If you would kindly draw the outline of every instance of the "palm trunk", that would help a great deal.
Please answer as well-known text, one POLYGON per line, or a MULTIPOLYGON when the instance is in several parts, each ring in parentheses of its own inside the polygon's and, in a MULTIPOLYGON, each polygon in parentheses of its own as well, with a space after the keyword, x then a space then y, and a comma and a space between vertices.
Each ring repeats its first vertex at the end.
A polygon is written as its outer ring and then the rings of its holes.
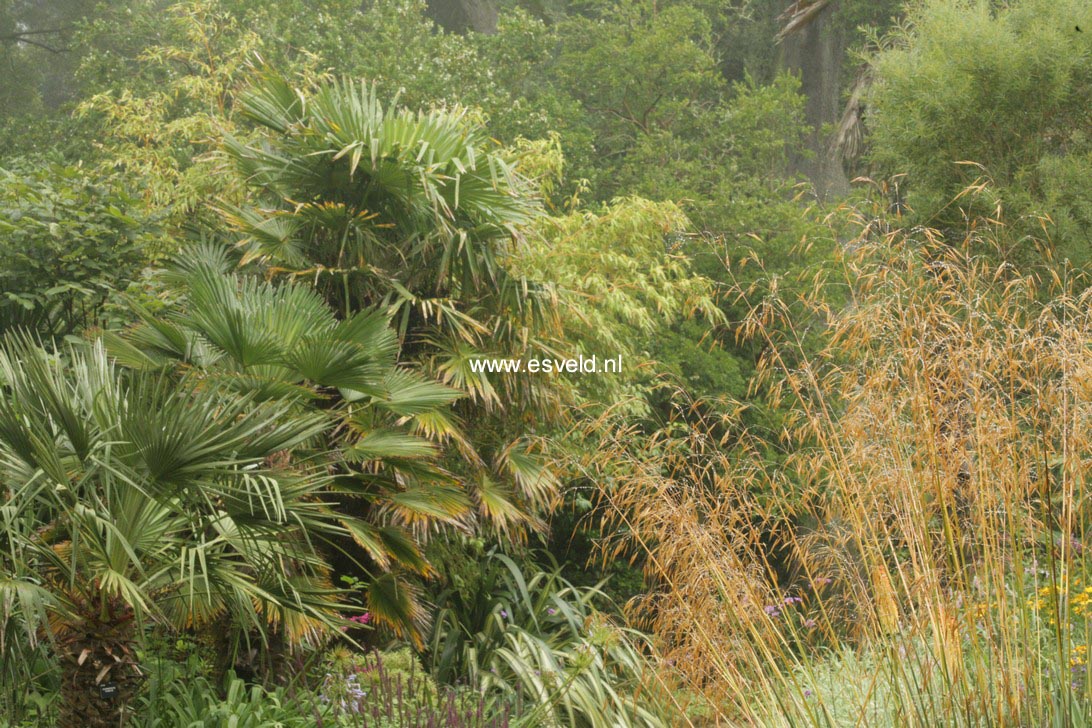
POLYGON ((62 670, 61 705, 58 725, 62 728, 119 728, 124 725, 129 713, 129 707, 139 685, 140 676, 133 659, 135 640, 134 623, 131 616, 106 622, 90 619, 72 627, 61 641, 59 656, 62 670))

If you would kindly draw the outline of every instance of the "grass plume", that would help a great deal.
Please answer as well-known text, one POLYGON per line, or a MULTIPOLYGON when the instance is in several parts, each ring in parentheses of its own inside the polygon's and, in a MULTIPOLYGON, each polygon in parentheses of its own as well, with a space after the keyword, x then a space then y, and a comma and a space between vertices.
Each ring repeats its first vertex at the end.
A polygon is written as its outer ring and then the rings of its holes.
POLYGON ((1092 452, 1092 295, 1057 275, 1040 282, 982 254, 1006 235, 998 222, 976 224, 960 245, 945 244, 933 230, 891 231, 869 223, 843 256, 835 272, 796 300, 781 300, 769 282, 739 330, 763 343, 764 390, 787 411, 777 447, 741 426, 736 412, 715 414, 700 403, 679 402, 676 421, 649 439, 636 438, 623 426, 607 437, 614 486, 602 488, 603 504, 616 536, 603 547, 608 556, 630 554, 643 562, 650 591, 628 606, 632 617, 658 635, 666 675, 704 707, 685 719, 690 725, 1075 725, 1088 717, 1089 570, 1083 545, 1088 513, 1087 464, 1092 452), (849 293, 835 306, 828 304, 834 286, 849 293))

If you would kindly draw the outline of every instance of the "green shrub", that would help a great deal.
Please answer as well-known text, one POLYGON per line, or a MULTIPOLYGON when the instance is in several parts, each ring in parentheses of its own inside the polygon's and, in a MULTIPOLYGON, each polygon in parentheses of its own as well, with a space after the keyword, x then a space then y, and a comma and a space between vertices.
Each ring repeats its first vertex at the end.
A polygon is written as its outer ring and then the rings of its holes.
POLYGON ((144 259, 143 239, 150 227, 116 179, 95 177, 79 167, 48 165, 25 171, 20 169, 0 170, 0 331, 22 326, 44 337, 70 335, 99 321, 103 304, 111 294, 124 289, 140 269, 144 259))
POLYGON ((1083 263, 1089 261, 1088 229, 1092 222, 1092 177, 1088 163, 1092 148, 1087 112, 1092 105, 1092 61, 1087 30, 1092 24, 1092 6, 1082 0, 1022 0, 1005 4, 972 0, 932 0, 915 5, 904 28, 874 60, 877 78, 869 108, 875 161, 889 174, 906 174, 907 201, 914 212, 913 221, 960 230, 966 220, 978 215, 997 218, 997 207, 1005 208, 1012 230, 1008 235, 1006 257, 1024 267, 1041 261, 1032 236, 1043 236, 1043 215, 1049 215, 1054 225, 1047 226, 1055 256, 1083 263), (989 183, 964 195, 969 185, 989 183))
POLYGON ((523 720, 537 726, 639 727, 652 728, 666 724, 655 690, 649 691, 646 652, 652 648, 639 633, 614 626, 593 604, 604 597, 598 587, 575 587, 560 576, 558 569, 525 575, 511 558, 493 552, 479 562, 480 579, 453 588, 441 596, 430 646, 429 662, 434 673, 441 682, 453 682, 468 676, 471 686, 504 703, 524 707, 523 720))

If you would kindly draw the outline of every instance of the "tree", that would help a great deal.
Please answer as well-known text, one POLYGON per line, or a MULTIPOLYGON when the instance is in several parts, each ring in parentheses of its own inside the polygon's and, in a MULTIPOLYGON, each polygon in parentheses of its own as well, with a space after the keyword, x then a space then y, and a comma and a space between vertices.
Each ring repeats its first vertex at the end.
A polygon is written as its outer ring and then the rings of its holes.
POLYGON ((417 112, 381 106, 374 89, 361 81, 328 82, 311 89, 296 89, 279 76, 267 72, 239 102, 242 115, 268 130, 264 138, 248 144, 229 137, 225 152, 249 184, 253 196, 246 206, 224 206, 225 218, 239 237, 245 260, 261 263, 272 274, 309 280, 343 319, 374 306, 389 312, 405 345, 405 359, 467 395, 456 410, 472 427, 451 454, 461 477, 470 484, 481 517, 502 530, 533 522, 552 494, 553 480, 528 448, 526 423, 556 416, 557 392, 534 378, 476 372, 471 362, 484 356, 517 357, 529 350, 548 348, 544 338, 557 323, 547 292, 530 280, 512 275, 506 263, 522 243, 521 230, 539 214, 537 202, 505 153, 490 142, 466 109, 457 108, 417 112))
POLYGON ((137 3, 136 9, 120 5, 108 8, 82 32, 86 49, 82 73, 87 79, 88 93, 77 108, 77 115, 95 129, 95 161, 106 170, 119 171, 136 182, 147 207, 171 213, 170 223, 184 224, 203 212, 210 198, 232 194, 233 177, 218 174, 209 154, 224 131, 235 129, 232 101, 251 72, 253 59, 264 50, 262 40, 250 27, 215 0, 193 0, 160 7, 155 3, 137 3))
MULTIPOLYGON (((29 643, 46 638, 60 664, 62 679, 62 727, 118 726, 140 682, 137 644, 148 624, 198 628, 225 620, 267 638, 276 632, 292 644, 316 640, 338 623, 338 592, 332 588, 318 547, 346 530, 333 516, 321 492, 328 479, 312 465, 292 458, 291 451, 323 431, 326 421, 314 414, 293 412, 289 402, 259 403, 196 377, 118 371, 100 343, 54 355, 26 339, 8 337, 0 350, 0 467, 5 489, 0 528, 5 547, 0 553, 0 615, 6 633, 20 627, 29 643), (117 690, 110 701, 99 696, 107 685, 117 690)), ((18 640, 4 643, 4 660, 17 659, 18 640)))
POLYGON ((302 284, 272 284, 233 270, 234 263, 223 248, 205 244, 181 254, 165 277, 170 306, 154 315, 138 304, 134 308, 141 322, 123 333, 106 333, 105 340, 118 361, 137 370, 183 372, 257 402, 288 406, 292 415, 322 418, 325 434, 306 444, 301 453, 333 475, 326 492, 338 501, 345 531, 367 555, 370 575, 364 597, 374 619, 402 634, 415 637, 426 618, 409 575, 427 576, 432 572, 421 548, 429 532, 441 527, 468 528, 472 499, 438 463, 436 441, 460 436, 447 411, 458 392, 397 365, 399 342, 386 313, 372 309, 359 311, 341 321, 316 291, 302 284))
POLYGON ((1004 213, 1010 227, 1001 254, 1026 270, 1043 262, 1035 240, 1049 239, 1048 255, 1078 264, 1089 261, 1089 230, 1092 225, 1092 198, 1089 174, 1092 144, 1088 131, 1088 110, 1092 105, 1092 54, 1088 53, 1087 29, 1092 21, 1092 8, 1079 0, 1024 0, 999 6, 986 2, 926 2, 915 6, 907 24, 873 60, 876 77, 867 120, 872 131, 873 159, 887 175, 904 174, 905 202, 912 211, 910 221, 962 234, 967 220, 1004 213))
POLYGON ((652 138, 654 144, 666 137, 683 136, 697 140, 708 132, 709 112, 719 105, 726 88, 717 68, 709 19, 698 9, 687 3, 661 4, 644 0, 630 3, 596 3, 593 15, 573 15, 558 28, 558 51, 551 80, 580 104, 583 118, 568 120, 566 126, 588 126, 594 133, 594 158, 572 158, 573 175, 588 179, 595 197, 604 201, 633 190, 626 188, 619 175, 635 150, 652 138))
POLYGON ((76 25, 95 9, 94 0, 57 0, 53 2, 37 2, 30 0, 1 0, 0 5, 0 61, 5 67, 5 73, 13 72, 0 90, 1 116, 30 114, 28 112, 55 108, 68 99, 73 90, 72 72, 75 61, 70 52, 76 25))
POLYGON ((519 308, 534 301, 520 299, 500 262, 504 246, 535 213, 530 200, 519 194, 520 181, 511 165, 498 152, 489 150, 481 131, 461 109, 414 113, 400 109, 385 110, 371 87, 348 80, 323 85, 311 93, 291 87, 284 78, 267 73, 241 101, 244 116, 274 133, 260 143, 247 144, 229 136, 225 151, 254 189, 259 204, 228 210, 228 219, 245 238, 250 258, 260 260, 297 274, 314 275, 320 291, 343 315, 386 300, 405 321, 415 311, 426 319, 431 308, 444 327, 466 329, 457 307, 483 295, 508 294, 508 299, 489 302, 496 306, 519 308))
POLYGON ((429 0, 429 13, 446 29, 453 32, 463 32, 471 30, 481 33, 492 33, 496 31, 497 23, 497 8, 494 0, 429 0))

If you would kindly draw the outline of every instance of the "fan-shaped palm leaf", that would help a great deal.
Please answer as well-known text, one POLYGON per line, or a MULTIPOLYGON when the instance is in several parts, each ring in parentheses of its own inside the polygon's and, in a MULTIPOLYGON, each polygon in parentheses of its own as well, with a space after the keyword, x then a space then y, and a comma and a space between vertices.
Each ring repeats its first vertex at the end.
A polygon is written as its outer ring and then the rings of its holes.
MULTIPOLYGON (((460 393, 418 373, 397 367, 398 340, 386 312, 365 309, 340 320, 314 290, 297 284, 273 284, 220 269, 215 260, 208 266, 190 256, 183 266, 174 269, 166 276, 175 284, 174 305, 163 314, 171 327, 166 335, 156 321, 142 320, 134 329, 107 337, 107 344, 121 362, 154 369, 173 358, 179 372, 200 383, 204 390, 244 395, 237 405, 225 404, 225 413, 260 403, 278 419, 313 422, 300 455, 319 460, 338 476, 327 486, 344 511, 366 516, 372 523, 345 521, 346 532, 367 553, 377 577, 393 569, 428 575, 430 570, 418 541, 441 526, 465 528, 471 511, 471 497, 437 464, 439 439, 457 436, 453 420, 443 414, 460 393)), ((214 430, 200 417, 180 415, 166 428, 142 427, 138 448, 167 473, 184 472, 185 464, 204 453, 214 430)), ((237 444, 254 440, 267 449, 289 450, 292 444, 278 442, 282 427, 272 426, 260 432, 219 432, 218 437, 237 444)), ((130 417, 146 419, 172 413, 184 404, 184 394, 176 398, 164 397, 164 413, 135 413, 130 417)), ((408 614, 386 624, 399 630, 418 621, 408 614)), ((243 482, 257 489, 267 482, 255 476, 243 482)), ((193 568, 207 580, 209 573, 195 560, 193 568)), ((210 614, 225 612, 229 604, 223 600, 210 614)), ((205 552, 199 549, 190 552, 195 559, 205 552)), ((220 532, 227 540, 231 530, 220 532)))
POLYGON ((0 473, 8 494, 0 515, 0 559, 3 631, 18 623, 30 634, 49 633, 65 673, 65 725, 117 725, 117 712, 133 695, 135 674, 133 644, 141 625, 152 619, 182 627, 208 623, 225 615, 264 634, 285 630, 290 638, 314 637, 338 625, 338 593, 330 588, 319 547, 342 535, 351 519, 335 515, 322 497, 328 477, 313 467, 274 466, 278 454, 298 448, 329 427, 328 420, 316 413, 299 412, 290 401, 258 403, 193 376, 177 378, 161 372, 117 372, 100 344, 54 356, 26 340, 7 339, 0 348, 0 473), (106 676, 118 684, 122 695, 108 707, 89 707, 84 696, 106 676))

